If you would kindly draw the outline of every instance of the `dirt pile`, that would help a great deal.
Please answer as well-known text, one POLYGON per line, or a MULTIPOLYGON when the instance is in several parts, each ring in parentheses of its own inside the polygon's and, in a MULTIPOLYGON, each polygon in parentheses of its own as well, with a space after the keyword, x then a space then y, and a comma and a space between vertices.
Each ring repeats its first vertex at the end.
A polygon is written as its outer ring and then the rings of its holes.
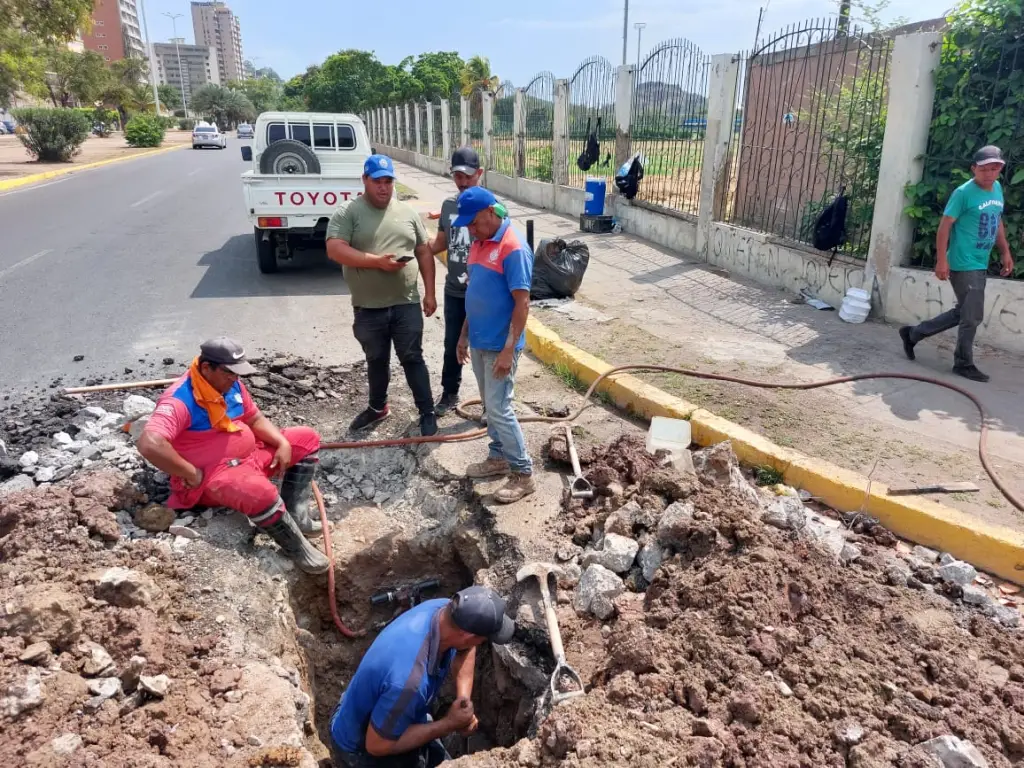
POLYGON ((228 562, 235 579, 245 579, 247 589, 233 588, 228 605, 216 602, 228 580, 221 571, 230 555, 203 546, 186 555, 167 540, 127 541, 120 537, 116 513, 135 510, 142 501, 138 490, 125 475, 110 470, 83 474, 69 486, 14 493, 0 499, 0 728, 0 763, 25 766, 248 766, 274 749, 291 748, 298 759, 288 765, 316 765, 304 742, 312 715, 299 670, 302 663, 285 620, 291 614, 281 587, 251 563, 228 562))
MULTIPOLYGON (((695 454, 693 474, 669 467, 644 453, 641 439, 627 437, 609 446, 582 450, 587 475, 602 493, 594 502, 565 501, 565 532, 587 551, 562 550, 584 573, 571 597, 563 589, 558 612, 569 660, 583 675, 589 694, 557 708, 543 723, 536 739, 463 759, 465 765, 820 766, 882 767, 1009 766, 1024 761, 1024 648, 1019 631, 1002 626, 991 606, 970 605, 971 585, 938 578, 916 590, 892 581, 893 569, 935 568, 914 555, 902 556, 872 524, 851 532, 792 502, 781 518, 777 501, 747 484, 728 445, 695 454), (593 596, 610 595, 606 607, 577 601, 590 572, 597 567, 607 571, 593 596), (657 546, 661 562, 644 576, 643 552, 657 546)), ((565 449, 555 438, 550 455, 565 449)))

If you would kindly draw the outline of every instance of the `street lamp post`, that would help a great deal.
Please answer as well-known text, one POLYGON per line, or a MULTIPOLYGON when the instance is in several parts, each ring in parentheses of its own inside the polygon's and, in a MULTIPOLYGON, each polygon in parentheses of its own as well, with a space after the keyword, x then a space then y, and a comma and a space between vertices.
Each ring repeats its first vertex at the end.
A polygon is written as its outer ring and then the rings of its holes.
POLYGON ((627 62, 628 32, 629 0, 624 0, 623 40, 622 65, 625 66, 627 62))
POLYGON ((179 80, 184 113, 187 120, 188 116, 188 109, 186 93, 185 73, 183 72, 180 56, 179 38, 176 33, 176 19, 183 16, 183 14, 173 14, 166 11, 163 15, 171 19, 176 51, 177 62, 179 74, 179 80))
POLYGON ((154 99, 154 109, 156 114, 159 115, 159 99, 156 75, 156 69, 154 61, 154 51, 148 35, 148 28, 143 0, 139 0, 138 4, 142 18, 143 26, 143 31, 145 35, 147 48, 150 74, 150 78, 154 99))
POLYGON ((637 32, 637 71, 639 72, 641 56, 641 37, 643 29, 648 25, 646 23, 638 22, 633 25, 637 32))

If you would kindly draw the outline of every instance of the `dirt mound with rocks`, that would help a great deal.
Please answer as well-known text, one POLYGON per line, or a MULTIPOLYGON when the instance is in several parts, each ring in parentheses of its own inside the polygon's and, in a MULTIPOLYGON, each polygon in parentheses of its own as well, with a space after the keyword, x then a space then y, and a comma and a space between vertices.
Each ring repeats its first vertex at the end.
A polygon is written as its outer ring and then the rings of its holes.
POLYGON ((233 609, 214 619, 211 610, 202 611, 202 599, 225 581, 210 559, 183 559, 168 539, 128 541, 120 537, 116 513, 136 510, 143 500, 136 486, 122 473, 106 470, 81 474, 71 485, 11 493, 0 499, 0 736, 0 764, 31 767, 82 766, 183 766, 316 765, 305 745, 306 728, 311 728, 310 699, 302 690, 301 658, 281 616, 290 616, 286 599, 272 579, 239 559, 232 568, 250 587, 232 592, 233 609), (263 760, 290 749, 288 763, 263 760), (238 618, 237 611, 250 610, 250 627, 238 618))
MULTIPOLYGON (((641 438, 625 437, 610 445, 580 450, 599 495, 591 502, 565 499, 564 530, 583 551, 566 542, 560 551, 567 574, 557 609, 568 658, 585 678, 588 694, 558 707, 541 725, 535 739, 464 758, 458 764, 480 766, 848 766, 852 768, 970 766, 1009 766, 1024 762, 1024 648, 1019 631, 994 603, 971 602, 973 584, 958 584, 948 555, 941 564, 921 563, 922 552, 902 556, 876 525, 860 523, 852 531, 803 505, 795 494, 784 499, 749 486, 728 444, 694 454, 692 473, 684 461, 646 455, 641 438), (907 587, 914 574, 945 569, 946 577, 907 587)), ((549 455, 564 456, 564 440, 554 437, 549 455)))

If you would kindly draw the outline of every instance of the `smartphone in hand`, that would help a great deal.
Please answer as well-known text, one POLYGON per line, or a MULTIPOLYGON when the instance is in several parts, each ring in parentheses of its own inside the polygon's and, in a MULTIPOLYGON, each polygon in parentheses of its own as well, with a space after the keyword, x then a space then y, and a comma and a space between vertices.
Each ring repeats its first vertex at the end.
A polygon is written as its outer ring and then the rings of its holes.
POLYGON ((407 263, 413 259, 414 257, 410 255, 399 256, 395 257, 395 261, 402 263, 407 263))

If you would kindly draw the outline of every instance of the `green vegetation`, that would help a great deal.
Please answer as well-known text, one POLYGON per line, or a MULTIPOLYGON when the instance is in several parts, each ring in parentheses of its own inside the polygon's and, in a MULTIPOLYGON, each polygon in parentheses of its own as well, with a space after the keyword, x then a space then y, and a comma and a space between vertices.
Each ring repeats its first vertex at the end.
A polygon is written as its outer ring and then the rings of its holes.
POLYGON ((165 133, 165 126, 162 119, 154 115, 138 114, 131 118, 125 126, 125 137, 130 147, 158 147, 162 143, 165 133))
POLYGON ((207 84, 194 93, 190 107, 193 113, 199 115, 212 122, 222 129, 229 128, 243 122, 255 119, 257 112, 256 108, 246 95, 223 85, 207 84))
POLYGON ((766 465, 754 467, 753 473, 755 481, 758 486, 773 486, 782 483, 784 480, 783 473, 773 467, 766 465))
POLYGON ((18 137, 29 153, 39 161, 50 162, 69 162, 80 150, 81 145, 89 135, 91 124, 89 118, 77 110, 42 108, 25 108, 14 110, 13 114, 25 131, 18 133, 18 137))

